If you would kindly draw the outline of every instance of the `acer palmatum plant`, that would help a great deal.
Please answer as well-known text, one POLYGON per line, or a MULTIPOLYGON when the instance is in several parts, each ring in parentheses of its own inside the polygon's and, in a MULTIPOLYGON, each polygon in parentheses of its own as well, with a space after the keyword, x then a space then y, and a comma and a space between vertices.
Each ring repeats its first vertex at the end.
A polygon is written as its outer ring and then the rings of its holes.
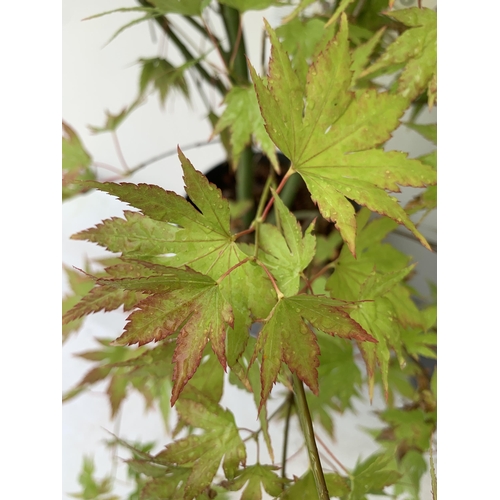
MULTIPOLYGON (((132 453, 127 463, 134 486, 130 500, 223 498, 236 491, 240 499, 261 499, 263 488, 272 498, 334 498, 361 500, 372 494, 416 499, 436 425, 436 372, 429 371, 422 359, 436 357, 436 304, 418 308, 407 280, 417 269, 412 259, 383 240, 402 225, 426 248, 431 249, 417 225, 436 205, 436 152, 411 160, 405 152, 383 150, 405 114, 406 124, 436 143, 436 126, 413 123, 423 107, 436 105, 436 11, 419 7, 394 10, 390 1, 300 2, 275 30, 265 21, 265 31, 271 50, 266 74, 259 75, 247 58, 241 22, 243 12, 289 2, 240 0, 142 1, 133 10, 156 23, 186 61, 177 67, 164 58, 143 59, 138 98, 118 115, 109 114, 103 130, 113 132, 151 91, 158 91, 163 102, 174 87, 188 98, 193 90, 184 76, 189 72, 216 90, 227 105, 222 113, 208 110, 214 136, 220 134, 236 179, 236 200, 230 200, 190 163, 187 153, 177 148, 189 199, 151 184, 133 184, 122 181, 147 163, 120 174, 119 182, 98 182, 91 159, 71 126, 63 124, 63 199, 94 189, 104 191, 137 209, 106 220, 72 237, 95 243, 116 254, 105 261, 91 262, 86 270, 66 269, 73 292, 63 303, 63 340, 78 330, 87 315, 122 308, 129 313, 122 335, 112 342, 100 339, 101 349, 80 354, 95 364, 80 383, 63 397, 67 401, 101 381, 107 381, 112 415, 116 416, 130 388, 140 392, 149 406, 165 407, 165 394, 176 411, 178 424, 164 450, 153 454, 151 444, 130 443, 116 436, 112 441, 132 453), (372 432, 380 450, 350 469, 324 472, 314 428, 320 426, 333 438, 335 414, 352 407, 352 401, 362 393, 372 398, 377 384, 383 389, 388 407, 378 415, 385 428, 372 432), (220 403, 226 383, 254 394, 259 428, 249 434, 220 403), (297 414, 309 457, 309 467, 300 478, 286 473, 289 422, 297 414), (177 24, 181 16, 203 35, 221 58, 217 67, 207 63, 205 53, 194 53, 177 24), (270 463, 247 463, 247 441, 263 438, 270 463), (257 146, 269 159, 266 181, 255 197, 257 146), (423 189, 406 207, 388 192, 400 192, 400 185, 423 189), (275 457, 270 428, 284 432, 282 457, 275 457), (294 210, 300 192, 308 192, 308 210, 294 210), (282 401, 271 415, 266 406, 271 394, 282 401), (221 34, 210 31, 208 19, 220 18, 221 34), (278 150, 289 160, 289 167, 279 160, 278 150)), ((112 499, 113 479, 95 480, 92 462, 86 458, 80 480, 83 489, 78 498, 112 499)))

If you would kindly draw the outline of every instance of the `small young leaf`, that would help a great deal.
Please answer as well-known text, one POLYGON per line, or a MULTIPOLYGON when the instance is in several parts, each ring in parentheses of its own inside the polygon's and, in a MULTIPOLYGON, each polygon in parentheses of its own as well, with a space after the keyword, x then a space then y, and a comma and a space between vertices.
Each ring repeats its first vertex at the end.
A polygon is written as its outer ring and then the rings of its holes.
POLYGON ((261 487, 270 495, 274 497, 278 497, 283 492, 284 486, 289 480, 277 476, 274 471, 279 467, 257 464, 250 466, 238 472, 233 480, 229 481, 223 481, 220 485, 231 491, 237 491, 246 486, 241 496, 241 500, 261 500, 262 496, 261 487))
POLYGON ((139 88, 141 95, 145 92, 150 82, 159 93, 161 105, 164 105, 168 95, 172 89, 177 89, 187 98, 189 98, 189 89, 186 81, 184 77, 184 72, 199 60, 189 61, 185 64, 179 67, 173 66, 170 62, 165 59, 159 58, 154 58, 150 59, 141 59, 142 67, 139 88))
POLYGON ((214 128, 213 135, 217 135, 229 127, 231 131, 230 138, 232 149, 232 159, 234 169, 238 164, 241 154, 247 145, 251 143, 252 135, 259 142, 264 152, 268 157, 276 172, 280 172, 279 164, 276 153, 276 149, 265 128, 261 113, 260 112, 254 88, 250 87, 246 88, 233 86, 225 98, 225 102, 227 106, 214 128))
POLYGON ((92 158, 83 146, 77 134, 68 124, 63 121, 62 125, 63 129, 62 146, 62 199, 66 200, 77 194, 85 193, 88 189, 78 181, 95 179, 95 174, 90 168, 92 162, 92 158))
POLYGON ((300 225, 294 216, 279 197, 273 190, 273 195, 275 199, 275 206, 279 224, 282 230, 283 236, 276 226, 269 224, 262 224, 260 228, 259 251, 259 258, 273 274, 277 281, 279 288, 285 296, 292 296, 298 293, 301 273, 313 259, 315 251, 315 237, 312 233, 313 225, 309 227, 303 236, 300 225))

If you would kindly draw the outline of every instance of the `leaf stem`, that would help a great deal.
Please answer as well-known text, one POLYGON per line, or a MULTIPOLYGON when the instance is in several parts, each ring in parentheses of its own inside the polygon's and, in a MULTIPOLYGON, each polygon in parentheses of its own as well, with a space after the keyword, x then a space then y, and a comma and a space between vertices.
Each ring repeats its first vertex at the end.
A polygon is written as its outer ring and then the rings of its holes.
POLYGON ((256 264, 263 268, 272 283, 278 298, 278 300, 280 300, 285 297, 284 296, 284 295, 280 290, 274 278, 270 272, 267 268, 262 262, 257 259, 255 259, 256 264))
POLYGON ((293 383, 297 405, 298 413, 304 435, 306 446, 308 450, 310 465, 315 482, 319 500, 328 500, 330 498, 326 484, 317 447, 311 418, 302 381, 298 378, 297 374, 293 372, 293 383))
POLYGON ((286 401, 287 407, 287 411, 285 421, 284 436, 283 440, 282 461, 282 478, 286 478, 286 468, 287 454, 289 431, 292 411, 294 404, 294 392, 290 391, 286 401))
POLYGON ((129 171, 129 168, 126 162, 122 151, 119 142, 115 129, 111 132, 112 139, 120 162, 125 171, 129 171))
MULTIPOLYGON (((245 85, 249 83, 249 77, 246 58, 246 51, 244 39, 241 32, 241 17, 239 12, 235 9, 223 4, 219 8, 228 38, 230 47, 228 52, 231 53, 229 67, 230 72, 229 76, 233 84, 245 85)), ((253 175, 253 155, 252 146, 250 143, 243 151, 241 155, 236 174, 236 196, 238 201, 253 199, 253 186, 254 182, 253 175)), ((249 226, 254 216, 253 210, 249 210, 243 217, 243 223, 249 226)))
POLYGON ((352 476, 348 469, 338 460, 328 447, 315 432, 315 439, 322 445, 326 452, 334 461, 347 475, 347 476, 351 478, 352 476))
POLYGON ((326 265, 312 277, 313 278, 307 279, 304 275, 303 277, 306 281, 306 285, 298 292, 300 293, 304 293, 308 288, 311 289, 311 286, 314 281, 322 275, 329 269, 335 267, 336 263, 336 259, 326 265))
POLYGON ((246 258, 240 261, 227 270, 226 272, 222 274, 216 282, 218 286, 232 271, 233 271, 250 260, 251 260, 251 256, 246 258))
MULTIPOLYGON (((280 183, 276 189, 276 194, 279 194, 292 174, 295 173, 295 172, 291 166, 284 176, 280 183)), ((263 221, 265 220, 268 214, 274 203, 274 197, 271 197, 260 219, 263 221)))

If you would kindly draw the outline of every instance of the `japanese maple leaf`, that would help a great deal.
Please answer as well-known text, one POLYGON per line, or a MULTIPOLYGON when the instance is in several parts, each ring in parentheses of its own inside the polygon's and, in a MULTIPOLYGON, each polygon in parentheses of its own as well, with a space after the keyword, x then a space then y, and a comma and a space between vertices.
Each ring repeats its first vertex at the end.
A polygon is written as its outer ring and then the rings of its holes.
POLYGON ((167 465, 173 464, 191 466, 191 471, 184 485, 183 498, 193 498, 210 485, 223 458, 223 469, 226 477, 232 480, 240 464, 245 465, 246 459, 246 452, 244 444, 238 432, 233 415, 229 410, 225 410, 210 400, 201 393, 191 389, 192 394, 187 395, 197 400, 183 398, 178 401, 176 408, 182 421, 194 427, 205 430, 202 434, 193 434, 170 444, 155 457, 155 462, 167 465))
POLYGON ((364 71, 362 76, 367 76, 396 64, 406 64, 398 80, 398 92, 406 97, 413 99, 426 90, 428 95, 428 103, 431 108, 437 97, 437 15, 435 11, 427 8, 422 9, 416 7, 384 13, 386 15, 410 28, 403 33, 389 46, 375 63, 364 71))
POLYGON ((235 268, 220 284, 220 289, 225 299, 232 304, 234 312, 234 328, 228 337, 228 360, 231 366, 245 348, 252 314, 258 317, 267 316, 275 300, 275 294, 269 279, 263 269, 253 262, 248 261, 238 267, 240 263, 248 257, 242 250, 231 233, 229 204, 217 187, 209 182, 203 174, 197 171, 179 149, 179 158, 183 168, 186 191, 195 206, 177 194, 152 185, 140 184, 88 183, 93 187, 108 192, 143 212, 125 212, 125 219, 113 218, 77 234, 72 237, 95 242, 113 252, 121 252, 124 257, 176 267, 187 266, 216 280, 230 269, 235 268))
POLYGON ((117 345, 145 344, 154 341, 159 341, 178 332, 177 342, 173 357, 174 368, 171 404, 175 403, 182 389, 194 374, 200 363, 203 351, 208 341, 211 341, 212 348, 222 366, 226 369, 225 339, 227 327, 232 326, 234 321, 231 306, 223 297, 217 283, 209 277, 188 269, 169 268, 155 264, 156 274, 145 277, 123 278, 102 278, 97 280, 98 284, 115 287, 126 290, 140 291, 151 295, 137 304, 137 309, 129 315, 124 333, 115 341, 117 345))
POLYGON ((239 159, 245 147, 250 144, 253 136, 255 137, 268 157, 275 170, 279 173, 280 169, 276 153, 276 149, 265 128, 255 93, 253 87, 246 88, 234 86, 225 97, 225 102, 227 106, 214 128, 213 135, 217 135, 229 126, 231 130, 230 140, 232 148, 232 156, 234 167, 238 165, 239 159))
POLYGON ((399 95, 380 93, 373 89, 359 90, 355 93, 350 91, 352 77, 346 16, 342 15, 340 28, 335 38, 328 42, 309 67, 305 89, 293 68, 274 31, 267 25, 272 45, 272 53, 266 85, 251 66, 250 69, 267 131, 274 142, 292 162, 291 168, 302 176, 312 196, 324 217, 334 222, 351 251, 355 255, 356 222, 354 209, 349 198, 404 225, 428 248, 428 244, 395 198, 390 196, 385 190, 398 192, 400 185, 418 187, 436 183, 436 171, 417 160, 408 159, 404 152, 384 152, 379 146, 391 137, 391 132, 399 126, 399 119, 410 103, 409 99, 399 95))
POLYGON ((313 327, 326 333, 349 339, 355 339, 359 341, 378 342, 355 321, 353 321, 345 310, 346 303, 320 296, 298 295, 292 297, 283 298, 277 302, 259 335, 250 364, 254 362, 259 352, 262 352, 261 379, 262 383, 260 409, 265 402, 277 377, 283 361, 311 389, 314 394, 318 395, 318 375, 317 368, 319 364, 318 356, 320 352, 313 327))

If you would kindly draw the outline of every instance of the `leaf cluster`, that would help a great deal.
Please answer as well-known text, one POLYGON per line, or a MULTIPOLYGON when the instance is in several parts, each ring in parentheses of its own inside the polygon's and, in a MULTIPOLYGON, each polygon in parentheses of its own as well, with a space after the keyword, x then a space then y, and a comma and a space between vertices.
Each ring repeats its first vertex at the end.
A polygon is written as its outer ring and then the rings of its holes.
MULTIPOLYGON (((348 471, 323 474, 330 497, 361 500, 392 486, 395 492, 418 498, 420 479, 426 468, 425 455, 436 428, 436 375, 426 371, 424 360, 436 358, 436 306, 418 308, 408 282, 417 267, 412 259, 386 242, 386 237, 403 225, 424 247, 431 248, 412 215, 436 208, 436 152, 417 158, 383 148, 407 111, 419 99, 432 107, 437 101, 435 60, 436 14, 428 9, 388 10, 388 0, 356 3, 349 0, 317 6, 321 13, 310 15, 313 0, 303 0, 275 31, 265 22, 272 53, 265 77, 248 64, 250 79, 246 76, 244 40, 234 29, 241 13, 284 3, 273 1, 223 0, 216 2, 231 47, 211 32, 206 21, 214 8, 207 0, 152 0, 139 2, 141 6, 112 12, 137 12, 144 16, 118 30, 153 19, 182 54, 186 63, 176 66, 164 58, 142 59, 138 98, 118 114, 109 113, 105 125, 93 132, 114 131, 153 89, 163 105, 174 88, 190 98, 187 71, 218 89, 227 107, 219 114, 208 108, 214 136, 221 133, 231 164, 241 179, 248 152, 258 143, 273 167, 259 202, 242 216, 247 228, 237 234, 232 231, 243 223, 217 185, 210 183, 177 148, 188 198, 150 184, 98 182, 90 167, 92 161, 75 132, 65 124, 63 142, 63 199, 96 188, 130 205, 122 217, 113 217, 72 236, 96 244, 117 255, 105 262, 102 270, 66 270, 72 293, 63 300, 63 340, 79 329, 87 315, 123 309, 128 314, 122 335, 112 341, 99 339, 99 348, 78 355, 95 364, 63 399, 69 400, 104 380, 113 418, 117 415, 129 391, 137 389, 150 409, 157 405, 170 432, 170 406, 175 406, 178 420, 170 442, 160 452, 118 439, 114 442, 133 453, 126 466, 137 487, 131 498, 142 500, 223 498, 226 491, 241 491, 241 499, 260 499, 264 491, 276 498, 315 498, 318 490, 318 462, 300 478, 286 477, 286 452, 280 469, 275 463, 270 427, 274 417, 285 418, 285 450, 290 418, 307 414, 334 438, 334 414, 354 409, 354 400, 382 388, 388 407, 378 415, 385 428, 372 433, 380 449, 348 471), (220 404, 226 382, 253 393, 260 428, 244 440, 232 412, 220 404), (321 216, 330 223, 327 234, 317 234, 315 221, 301 225, 292 208, 294 177, 302 179, 321 216), (181 17, 211 41, 227 72, 220 76, 203 54, 192 54, 175 22, 181 17), (247 463, 246 440, 263 438, 273 464, 247 463), (389 192, 398 193, 403 185, 423 189, 405 208, 389 192), (285 392, 284 403, 270 416, 267 401, 284 394, 272 389, 277 383, 285 392), (274 179, 280 171, 277 148, 291 161, 279 184, 274 179), (306 404, 292 394, 298 381, 308 387, 306 404), (393 84, 384 89, 375 78, 400 71, 393 84)), ((110 479, 96 481, 91 461, 85 460, 79 497, 112 500, 110 479)), ((436 127, 410 121, 406 125, 436 143, 436 127)), ((307 442, 315 441, 304 426, 307 442)))

